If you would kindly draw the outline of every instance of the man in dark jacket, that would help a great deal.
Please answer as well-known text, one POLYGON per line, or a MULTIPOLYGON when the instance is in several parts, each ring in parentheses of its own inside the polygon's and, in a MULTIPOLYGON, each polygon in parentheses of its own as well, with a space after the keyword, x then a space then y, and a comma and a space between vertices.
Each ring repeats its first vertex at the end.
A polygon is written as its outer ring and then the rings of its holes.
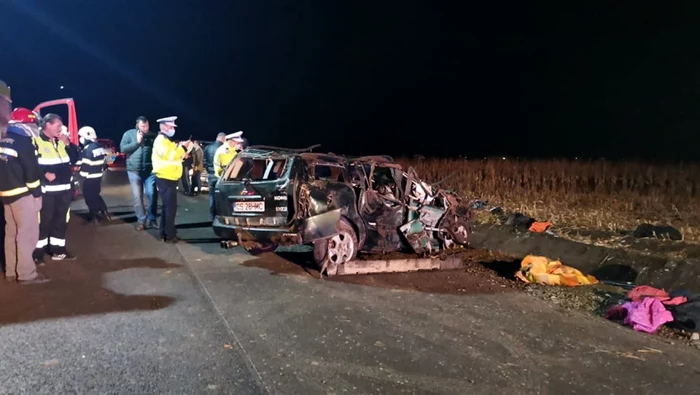
POLYGON ((191 189, 192 189, 190 176, 189 172, 193 165, 193 158, 188 155, 183 161, 183 170, 181 179, 182 189, 182 193, 187 196, 191 195, 191 189))
POLYGON ((132 192, 135 213, 138 221, 137 230, 142 230, 148 227, 158 228, 157 218, 157 203, 158 197, 155 182, 155 177, 152 173, 152 166, 151 157, 153 144, 158 134, 149 130, 149 122, 145 117, 139 116, 136 121, 136 128, 125 131, 120 144, 120 150, 127 155, 126 166, 132 192), (144 190, 148 201, 148 208, 146 213, 143 200, 144 190))
POLYGON ((190 155, 192 159, 192 171, 190 187, 190 192, 193 197, 201 193, 202 185, 201 178, 201 174, 204 169, 203 160, 203 151, 198 141, 193 141, 193 148, 190 155))
MULTIPOLYGON (((3 211, 7 220, 7 236, 3 241, 7 259, 7 266, 5 270, 5 279, 10 280, 16 280, 21 284, 40 283, 50 281, 47 277, 37 272, 35 263, 32 255, 39 237, 39 224, 38 217, 42 203, 40 179, 42 175, 37 161, 36 150, 32 142, 32 135, 26 132, 22 125, 11 124, 8 129, 9 98, 5 98, 0 87, 0 167, 0 199, 4 207, 3 211)), ((36 116, 32 119, 22 120, 32 123, 36 122, 36 116)))
POLYGON ((225 141, 226 135, 225 133, 219 133, 217 136, 216 141, 205 147, 204 154, 204 164, 208 177, 209 199, 210 213, 211 219, 213 222, 215 215, 214 191, 218 179, 215 174, 214 157, 217 149, 223 145, 225 141))

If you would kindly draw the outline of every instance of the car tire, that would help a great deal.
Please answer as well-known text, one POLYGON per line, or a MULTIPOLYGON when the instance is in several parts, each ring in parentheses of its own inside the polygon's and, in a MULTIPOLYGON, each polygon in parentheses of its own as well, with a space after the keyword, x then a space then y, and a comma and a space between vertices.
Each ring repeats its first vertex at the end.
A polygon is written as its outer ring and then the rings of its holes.
POLYGON ((325 239, 314 241, 314 259, 321 272, 321 276, 325 272, 329 275, 336 274, 340 266, 355 259, 358 253, 359 245, 356 233, 353 227, 345 218, 341 218, 338 227, 339 233, 332 237, 325 239))

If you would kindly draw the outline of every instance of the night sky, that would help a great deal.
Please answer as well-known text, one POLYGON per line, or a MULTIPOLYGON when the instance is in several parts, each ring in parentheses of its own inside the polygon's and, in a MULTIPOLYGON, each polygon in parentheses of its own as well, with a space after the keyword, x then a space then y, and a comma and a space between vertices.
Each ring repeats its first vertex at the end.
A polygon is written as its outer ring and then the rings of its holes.
POLYGON ((243 130, 251 143, 300 147, 320 143, 326 151, 357 154, 492 155, 695 159, 700 145, 700 1, 673 2, 656 8, 637 2, 582 3, 534 6, 528 2, 458 2, 436 1, 366 2, 331 0, 280 1, 88 0, 1 0, 0 77, 12 86, 15 103, 32 108, 38 102, 61 97, 75 97, 80 125, 94 126, 100 136, 118 140, 141 113, 152 120, 169 115, 179 115, 178 136, 212 140, 217 133, 243 130))

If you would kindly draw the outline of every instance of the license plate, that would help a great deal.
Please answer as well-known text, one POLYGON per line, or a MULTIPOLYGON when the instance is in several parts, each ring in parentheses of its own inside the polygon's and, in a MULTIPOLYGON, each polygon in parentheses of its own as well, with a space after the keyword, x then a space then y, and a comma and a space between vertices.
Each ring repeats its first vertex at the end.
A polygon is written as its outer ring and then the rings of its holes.
POLYGON ((258 202, 235 202, 234 207, 235 212, 265 212, 265 201, 260 201, 258 202))

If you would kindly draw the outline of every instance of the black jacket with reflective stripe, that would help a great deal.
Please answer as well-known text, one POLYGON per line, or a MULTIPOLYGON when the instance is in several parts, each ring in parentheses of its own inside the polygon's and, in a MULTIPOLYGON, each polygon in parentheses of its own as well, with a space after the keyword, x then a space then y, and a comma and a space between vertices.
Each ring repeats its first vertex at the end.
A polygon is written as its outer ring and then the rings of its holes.
POLYGON ((69 155, 68 151, 64 143, 58 139, 52 141, 42 132, 39 136, 34 138, 34 143, 38 157, 38 162, 42 172, 41 182, 43 192, 48 193, 70 191, 72 187, 72 164, 77 160, 69 155), (46 173, 54 173, 56 177, 53 181, 49 181, 45 176, 46 173))
POLYGON ((0 201, 4 204, 10 204, 25 196, 32 195, 35 197, 41 197, 40 180, 42 174, 38 164, 35 149, 31 137, 8 133, 5 138, 0 139, 0 201))
POLYGON ((84 147, 81 154, 80 165, 80 175, 86 179, 102 177, 103 172, 106 166, 105 161, 106 154, 103 147, 94 141, 84 147))

